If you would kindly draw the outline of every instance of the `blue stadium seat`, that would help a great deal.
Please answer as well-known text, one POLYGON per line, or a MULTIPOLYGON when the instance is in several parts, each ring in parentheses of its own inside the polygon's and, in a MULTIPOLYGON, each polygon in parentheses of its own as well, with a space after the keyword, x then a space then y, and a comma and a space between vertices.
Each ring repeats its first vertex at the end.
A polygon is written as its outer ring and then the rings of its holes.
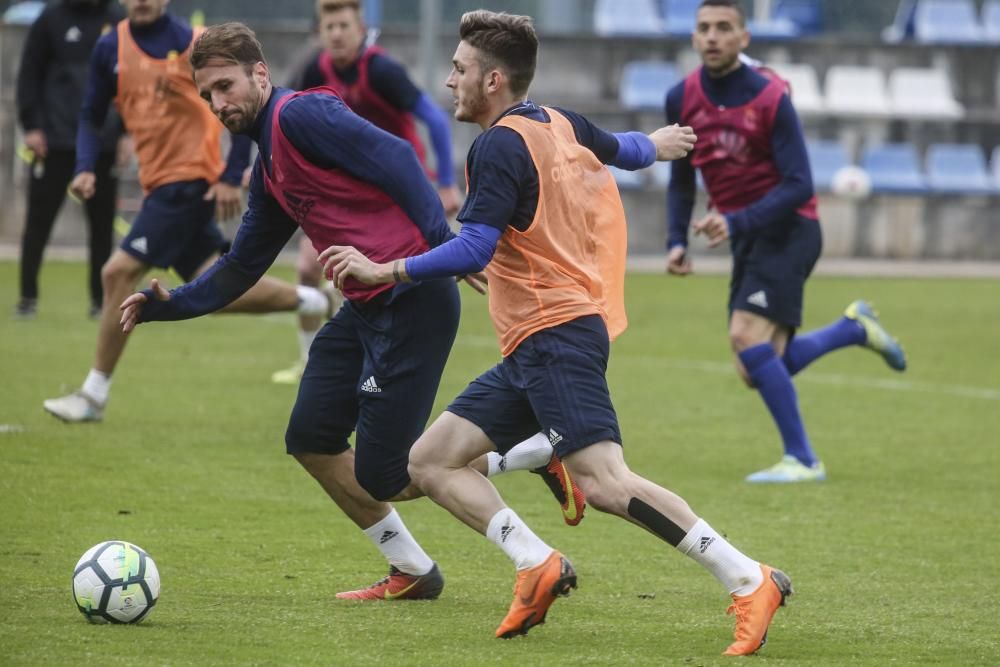
POLYGON ((769 41, 792 40, 800 37, 800 31, 796 24, 787 18, 773 18, 766 21, 747 20, 747 28, 755 40, 760 41, 769 41))
POLYGON ((916 40, 925 43, 947 43, 956 44, 981 43, 983 39, 983 32, 972 0, 920 0, 916 10, 914 27, 916 40))
POLYGON ((882 37, 885 42, 896 43, 906 40, 913 39, 917 0, 900 0, 893 23, 882 31, 882 37))
POLYGON ((850 161, 845 147, 838 141, 818 141, 807 141, 807 152, 809 157, 814 187, 819 191, 829 191, 832 185, 834 174, 843 167, 850 165, 850 161))
POLYGON ((872 147, 866 150, 860 165, 870 174, 873 192, 902 193, 911 193, 918 194, 927 192, 926 181, 920 167, 920 162, 914 147, 908 144, 887 144, 880 146, 872 147))
POLYGON ((824 28, 823 8, 820 0, 779 0, 772 14, 772 19, 780 19, 789 21, 796 26, 800 34, 817 34, 822 32, 824 28))
POLYGON ((987 169, 984 153, 980 146, 973 144, 934 144, 929 147, 926 160, 929 187, 934 191, 957 194, 991 194, 995 188, 987 169))
POLYGON ((612 166, 607 166, 614 177, 617 184, 620 190, 641 190, 645 185, 645 180, 641 171, 631 171, 622 169, 612 166))
POLYGON ((993 174, 994 186, 1000 191, 1000 144, 993 149, 991 163, 993 174))
POLYGON ((1000 43, 1000 0, 989 0, 983 5, 982 12, 982 21, 984 32, 984 38, 993 43, 1000 43))
POLYGON ((664 189, 669 186, 671 178, 671 162, 655 162, 650 169, 651 181, 654 186, 664 189))
POLYGON ((604 36, 651 36, 663 34, 663 22, 656 6, 654 0, 597 0, 594 11, 594 27, 596 34, 604 36))
POLYGON ((701 0, 661 0, 661 5, 664 18, 665 28, 667 33, 674 36, 689 36, 695 29, 697 13, 701 0))
POLYGON ((32 25, 47 5, 43 0, 27 0, 22 2, 17 2, 13 4, 4 11, 2 18, 2 22, 7 24, 24 25, 32 25))
POLYGON ((623 107, 630 110, 638 110, 663 111, 667 91, 682 79, 675 66, 666 62, 631 62, 624 65, 619 90, 619 100, 623 107))

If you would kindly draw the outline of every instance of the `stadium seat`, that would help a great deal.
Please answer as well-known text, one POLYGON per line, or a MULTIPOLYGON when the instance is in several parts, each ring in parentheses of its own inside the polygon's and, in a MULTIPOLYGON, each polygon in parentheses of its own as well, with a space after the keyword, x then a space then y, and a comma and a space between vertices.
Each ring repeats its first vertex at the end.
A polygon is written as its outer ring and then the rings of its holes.
POLYGON ((817 34, 822 32, 824 27, 823 9, 820 0, 779 0, 772 14, 772 18, 789 21, 795 25, 799 34, 817 34))
POLYGON ((964 107, 955 99, 947 73, 941 69, 931 68, 915 68, 901 67, 892 71, 889 76, 890 107, 895 115, 914 118, 939 118, 954 119, 961 118, 964 114, 964 107))
POLYGON ((797 39, 801 34, 796 24, 787 18, 773 18, 765 21, 759 21, 751 19, 747 21, 747 28, 755 41, 776 41, 797 39))
POLYGON ((984 38, 988 41, 994 43, 1000 43, 1000 0, 989 0, 983 5, 982 12, 982 21, 984 33, 984 38))
POLYGON ((631 62, 624 65, 619 90, 619 99, 622 106, 630 110, 638 110, 663 111, 667 91, 682 79, 673 64, 664 62, 631 62))
POLYGON ((6 24, 23 25, 32 25, 45 8, 47 3, 42 0, 27 0, 23 2, 17 2, 13 4, 4 11, 2 18, 2 22, 6 24))
POLYGON ((887 116, 891 110, 886 92, 884 74, 876 67, 835 65, 829 68, 826 79, 825 98, 827 110, 834 113, 874 116, 887 116))
POLYGON ((825 141, 818 140, 807 142, 807 152, 809 157, 814 187, 819 191, 830 191, 833 180, 834 174, 840 169, 850 164, 847 152, 843 144, 838 141, 825 141))
POLYGON ((914 21, 914 33, 917 41, 925 43, 949 43, 953 44, 980 43, 983 39, 983 32, 972 0, 920 0, 917 6, 914 21))
POLYGON ((927 164, 928 183, 932 191, 959 194, 991 194, 995 188, 989 173, 983 151, 979 145, 971 144, 934 144, 929 147, 926 160, 927 164))
POLYGON ((909 144, 888 144, 870 148, 865 151, 861 165, 870 175, 873 192, 902 193, 918 194, 927 192, 926 181, 920 167, 920 162, 914 147, 909 144))
POLYGON ((671 177, 671 167, 669 162, 655 162, 650 169, 651 179, 653 185, 658 188, 664 189, 669 185, 671 177))
POLYGON ((826 107, 819 87, 817 73, 811 65, 805 64, 797 64, 777 63, 768 65, 773 70, 783 79, 789 83, 793 104, 799 112, 805 114, 811 114, 822 113, 826 107))
POLYGON ((689 36, 694 30, 696 22, 697 13, 701 0, 661 0, 661 4, 666 32, 673 36, 689 36))
POLYGON ((991 162, 994 184, 998 191, 1000 188, 1000 145, 994 148, 992 155, 991 162))
POLYGON ((610 165, 608 168, 611 172, 620 190, 641 190, 645 185, 645 180, 641 171, 631 171, 618 168, 610 165))
POLYGON ((893 23, 882 31, 882 37, 884 41, 891 43, 897 43, 914 38, 914 26, 917 0, 900 0, 893 23))
POLYGON ((651 36, 663 34, 663 22, 658 11, 654 0, 597 0, 594 11, 594 29, 597 34, 603 36, 651 36))

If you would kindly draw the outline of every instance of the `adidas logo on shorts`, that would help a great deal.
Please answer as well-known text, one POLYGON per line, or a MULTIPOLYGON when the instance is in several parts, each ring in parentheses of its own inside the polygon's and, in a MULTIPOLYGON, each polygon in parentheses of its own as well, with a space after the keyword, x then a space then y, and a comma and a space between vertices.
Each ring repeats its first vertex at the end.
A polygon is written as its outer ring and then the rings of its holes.
POLYGON ((361 387, 361 391, 369 393, 380 393, 382 390, 377 384, 373 375, 363 383, 361 387))
POLYGON ((766 295, 764 291, 760 290, 748 296, 747 301, 748 303, 764 309, 768 308, 768 303, 766 295))
POLYGON ((130 242, 130 247, 134 250, 142 254, 148 254, 148 245, 146 237, 138 237, 130 242))

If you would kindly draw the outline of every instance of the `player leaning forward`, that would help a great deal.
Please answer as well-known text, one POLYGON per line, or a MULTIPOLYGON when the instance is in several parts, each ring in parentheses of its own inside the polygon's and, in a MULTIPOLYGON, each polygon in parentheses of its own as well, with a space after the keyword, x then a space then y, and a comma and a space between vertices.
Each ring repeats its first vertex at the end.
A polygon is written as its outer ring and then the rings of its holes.
MULTIPOLYGON (((199 94, 232 133, 251 135, 260 148, 251 179, 247 211, 230 250, 196 280, 169 293, 154 280, 153 288, 130 296, 122 305, 122 328, 129 333, 138 321, 187 319, 217 310, 250 288, 268 268, 299 225, 318 250, 340 242, 354 244, 382 259, 424 252, 452 238, 439 197, 428 182, 411 146, 353 113, 330 88, 299 92, 273 87, 259 42, 247 26, 232 23, 211 27, 195 42, 190 60, 199 94)), ((407 474, 408 451, 425 426, 458 325, 459 297, 454 279, 448 278, 413 284, 372 287, 353 280, 340 285, 347 302, 316 335, 286 433, 286 448, 384 555, 390 565, 390 575, 368 588, 340 593, 338 597, 356 599, 428 599, 437 597, 444 583, 440 572, 387 501, 418 497, 407 474), (355 449, 347 441, 356 430, 355 449)), ((522 454, 500 466, 479 460, 481 473, 545 466, 553 452, 548 440, 536 433, 521 446, 522 454)), ((583 497, 573 493, 572 521, 582 518, 583 497)), ((572 484, 550 466, 549 476, 557 477, 565 499, 572 484)))
POLYGON ((746 557, 691 510, 683 499, 632 472, 624 462, 619 428, 605 378, 610 339, 625 329, 623 294, 626 235, 624 210, 612 176, 604 164, 634 169, 685 156, 695 144, 692 129, 670 125, 647 136, 636 133, 609 135, 573 112, 535 105, 525 97, 536 66, 537 40, 530 18, 478 10, 464 15, 448 85, 454 92, 457 120, 478 123, 483 129, 468 155, 469 195, 458 218, 464 225, 459 237, 421 255, 373 262, 354 248, 333 247, 320 255, 337 284, 383 284, 427 280, 485 269, 489 282, 490 311, 501 345, 503 361, 474 380, 413 446, 409 468, 412 479, 427 495, 496 544, 512 559, 518 572, 514 602, 496 633, 500 638, 522 634, 543 621, 553 600, 576 586, 576 573, 568 560, 537 537, 501 499, 491 483, 467 464, 488 451, 504 450, 541 427, 594 507, 645 528, 708 569, 733 596, 737 621, 734 642, 725 653, 739 656, 759 649, 774 613, 792 591, 787 575, 746 557))

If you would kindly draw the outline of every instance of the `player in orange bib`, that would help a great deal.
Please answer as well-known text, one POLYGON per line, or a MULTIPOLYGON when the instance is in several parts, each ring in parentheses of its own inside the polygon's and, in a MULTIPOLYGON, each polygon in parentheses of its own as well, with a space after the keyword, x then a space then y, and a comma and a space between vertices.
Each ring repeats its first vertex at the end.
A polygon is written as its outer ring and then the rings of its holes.
POLYGON ((605 163, 631 170, 686 156, 696 141, 691 127, 667 126, 647 136, 639 133, 608 134, 574 112, 535 105, 526 98, 536 63, 537 39, 530 18, 480 10, 464 14, 448 86, 454 91, 457 120, 478 123, 484 130, 471 149, 468 161, 469 196, 458 218, 463 224, 460 236, 422 255, 376 265, 352 248, 332 247, 319 256, 338 283, 349 277, 376 284, 485 270, 489 280, 490 309, 503 356, 502 362, 473 381, 412 447, 409 474, 422 491, 502 549, 514 562, 517 572, 514 601, 495 634, 502 639, 522 634, 545 621, 550 604, 576 586, 577 576, 569 560, 541 540, 502 500, 490 481, 469 466, 471 460, 494 449, 502 452, 528 433, 542 430, 594 508, 620 517, 653 533, 709 570, 733 597, 737 619, 735 640, 726 653, 738 655, 752 653, 762 645, 773 614, 791 592, 789 577, 744 555, 694 513, 682 498, 629 470, 624 460, 619 427, 605 378, 610 341, 626 328, 623 294, 626 242, 625 213, 613 178, 605 163))
MULTIPOLYGON (((119 325, 121 304, 151 267, 173 268, 186 281, 205 271, 227 246, 214 219, 235 217, 241 210, 239 182, 249 157, 249 142, 235 140, 228 166, 222 162, 220 143, 222 126, 200 98, 193 83, 189 55, 197 31, 164 11, 169 0, 123 0, 128 17, 97 42, 91 60, 90 73, 78 129, 76 174, 69 189, 80 198, 90 199, 95 193, 95 165, 99 147, 98 131, 113 100, 134 142, 145 198, 129 233, 101 270, 105 296, 93 366, 79 391, 43 402, 46 411, 67 422, 100 421, 109 396, 112 374, 124 350, 127 338, 119 325)), ((227 312, 254 312, 297 311, 319 315, 329 312, 330 300, 314 287, 298 287, 266 277, 227 308, 227 312)))

